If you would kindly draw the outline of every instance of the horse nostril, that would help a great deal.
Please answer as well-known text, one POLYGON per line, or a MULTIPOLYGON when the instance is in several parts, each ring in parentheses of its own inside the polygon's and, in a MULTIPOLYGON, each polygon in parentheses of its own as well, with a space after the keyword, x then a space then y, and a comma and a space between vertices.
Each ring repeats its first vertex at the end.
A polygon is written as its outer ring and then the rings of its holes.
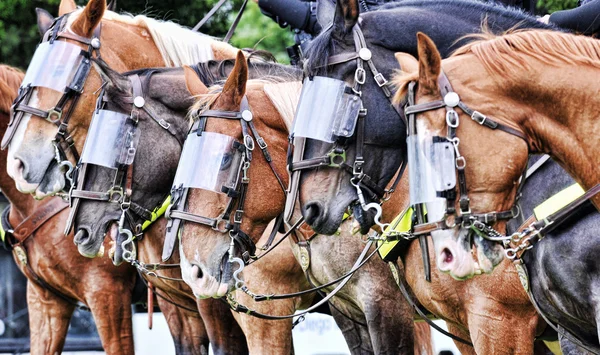
POLYGON ((89 232, 85 229, 79 229, 76 234, 75 233, 74 240, 75 244, 79 245, 81 244, 85 244, 90 238, 89 232))
POLYGON ((309 225, 313 226, 315 223, 321 216, 323 208, 319 202, 309 202, 305 207, 304 212, 304 216, 306 221, 309 225))
POLYGON ((197 279, 201 279, 203 276, 203 272, 201 268, 197 265, 193 265, 192 267, 191 274, 192 278, 197 279))
POLYGON ((452 263, 453 259, 453 255, 451 251, 447 248, 444 248, 442 251, 443 261, 447 264, 448 264, 452 263))

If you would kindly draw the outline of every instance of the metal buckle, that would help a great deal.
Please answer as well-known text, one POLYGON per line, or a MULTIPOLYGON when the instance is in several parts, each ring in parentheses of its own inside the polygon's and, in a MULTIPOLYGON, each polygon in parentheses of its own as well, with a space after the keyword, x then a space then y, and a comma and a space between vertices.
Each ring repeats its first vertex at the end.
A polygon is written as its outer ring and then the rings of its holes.
POLYGON ((453 128, 457 128, 459 125, 459 116, 455 110, 448 110, 446 113, 446 122, 449 127, 453 128))
POLYGON ((487 118, 486 116, 475 110, 471 116, 471 117, 473 120, 481 125, 482 125, 486 122, 487 118))
POLYGON ((123 188, 121 187, 116 187, 114 186, 107 192, 109 196, 109 201, 112 202, 118 203, 123 199, 124 193, 123 188), (119 196, 118 199, 114 199, 115 194, 119 196))
POLYGON ((363 174, 363 169, 364 161, 362 160, 356 160, 353 165, 353 175, 357 176, 363 174))
POLYGON ((230 230, 227 228, 226 227, 229 222, 230 221, 222 219, 218 218, 220 219, 215 220, 215 224, 212 227, 213 230, 223 233, 226 233, 230 230))
POLYGON ((256 141, 261 149, 263 150, 267 148, 268 146, 264 139, 261 137, 260 137, 256 139, 256 141))
POLYGON ((346 160, 346 153, 343 149, 341 153, 338 153, 333 150, 327 154, 327 157, 329 157, 329 167, 339 168, 346 160))
POLYGON ((61 121, 62 115, 62 110, 58 110, 55 108, 53 108, 49 110, 48 109, 48 113, 47 120, 55 124, 61 121), (55 118, 57 119, 52 119, 53 116, 57 117, 55 118))
POLYGON ((363 85, 365 83, 366 79, 366 70, 363 68, 358 67, 355 72, 355 80, 359 85, 363 85))
POLYGON ((248 149, 249 151, 253 151, 255 147, 254 141, 252 137, 249 135, 245 135, 244 138, 244 144, 247 150, 248 149))
POLYGON ((378 73, 378 74, 374 76, 374 78, 379 87, 383 87, 383 86, 388 84, 388 80, 384 77, 382 73, 378 73))
POLYGON ((239 224, 241 224, 242 223, 243 213, 245 211, 241 210, 236 210, 234 214, 234 223, 239 224))

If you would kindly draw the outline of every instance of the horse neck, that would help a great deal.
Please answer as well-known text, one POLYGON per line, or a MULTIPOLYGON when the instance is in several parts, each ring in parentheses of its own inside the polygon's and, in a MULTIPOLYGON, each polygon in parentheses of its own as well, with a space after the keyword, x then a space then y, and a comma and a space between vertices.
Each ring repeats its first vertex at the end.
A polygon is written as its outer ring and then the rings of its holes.
MULTIPOLYGON (((0 171, 0 189, 12 205, 13 211, 16 211, 23 218, 28 215, 35 205, 36 201, 28 195, 25 195, 17 190, 15 183, 8 174, 5 168, 1 168, 0 171)), ((3 135, 6 130, 9 119, 9 115, 2 112, 0 115, 0 134, 3 135)), ((6 167, 8 150, 6 149, 0 151, 0 167, 6 167)))
MULTIPOLYGON (((600 131, 597 108, 600 104, 600 97, 596 94, 600 89, 600 85, 597 81, 599 70, 588 66, 580 65, 569 65, 553 66, 530 62, 530 68, 510 76, 510 80, 485 81, 489 84, 472 84, 482 77, 477 68, 477 64, 467 66, 476 77, 462 72, 463 77, 457 76, 455 81, 460 82, 461 90, 454 87, 466 104, 483 113, 496 117, 501 121, 520 128, 528 137, 530 151, 549 154, 579 183, 587 190, 600 182, 600 168, 597 164, 597 158, 600 154, 600 148, 597 144, 597 138, 600 131), (485 101, 483 107, 479 108, 478 99, 485 101)), ((600 195, 594 199, 595 206, 600 206, 600 195)))

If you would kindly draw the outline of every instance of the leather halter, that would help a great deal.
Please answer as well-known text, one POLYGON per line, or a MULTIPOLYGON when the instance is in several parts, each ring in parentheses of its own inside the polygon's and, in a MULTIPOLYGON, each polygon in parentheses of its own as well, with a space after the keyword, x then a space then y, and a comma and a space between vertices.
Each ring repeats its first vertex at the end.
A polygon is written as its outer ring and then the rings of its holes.
MULTIPOLYGON (((187 221, 208 226, 222 233, 228 233, 232 241, 232 249, 234 244, 240 248, 245 266, 249 264, 251 259, 256 259, 256 246, 250 237, 240 229, 244 212, 245 201, 250 180, 247 174, 252 160, 252 152, 255 147, 255 139, 266 161, 277 179, 282 191, 286 193, 285 185, 275 169, 267 144, 259 134, 253 123, 253 116, 246 95, 241 100, 239 111, 214 110, 207 110, 199 113, 189 133, 200 136, 205 131, 207 119, 214 118, 240 121, 244 143, 234 142, 234 146, 242 155, 237 172, 236 188, 222 186, 222 192, 228 196, 229 200, 223 213, 218 218, 211 218, 194 214, 184 210, 186 205, 189 189, 182 186, 174 187, 172 191, 172 204, 167 210, 164 216, 168 219, 166 240, 163 252, 163 261, 169 258, 182 221, 187 221)), ((233 257, 233 250, 230 250, 230 257, 233 257)), ((273 232, 270 241, 275 237, 273 232)))
MULTIPOLYGON (((356 155, 352 165, 346 163, 345 144, 339 140, 334 143, 334 147, 324 156, 294 162, 292 152, 296 143, 293 136, 290 135, 288 153, 288 170, 293 172, 322 167, 329 167, 341 169, 352 175, 352 181, 369 192, 371 200, 381 200, 394 190, 401 177, 400 173, 390 190, 380 186, 363 171, 364 165, 363 149, 366 144, 364 134, 367 111, 363 106, 359 114, 356 135, 356 155)), ((358 23, 352 28, 355 47, 355 52, 348 52, 330 56, 327 62, 328 67, 349 62, 355 60, 357 66, 354 77, 354 82, 352 89, 356 95, 361 96, 361 88, 366 79, 365 63, 371 72, 375 81, 387 98, 391 101, 392 94, 388 86, 388 81, 385 77, 376 67, 372 60, 372 53, 368 48, 364 36, 358 23)), ((299 141, 297 145, 304 145, 299 141)))
POLYGON ((71 152, 75 160, 79 160, 79 153, 75 147, 75 143, 68 130, 69 121, 81 95, 91 68, 91 61, 96 53, 96 58, 100 58, 100 48, 101 22, 93 31, 92 39, 80 36, 65 29, 70 13, 56 18, 48 31, 44 34, 43 42, 47 41, 51 43, 61 38, 78 42, 88 47, 87 50, 81 50, 80 54, 83 58, 71 83, 66 88, 56 105, 51 110, 42 110, 30 106, 26 103, 30 99, 34 88, 30 86, 20 88, 19 93, 11 108, 11 119, 1 144, 1 148, 5 149, 11 141, 24 115, 28 114, 39 117, 56 125, 58 130, 52 142, 56 151, 55 161, 61 166, 65 165, 69 167, 68 176, 71 172, 72 164, 67 160, 66 149, 71 152))
MULTIPOLYGON (((455 206, 456 194, 456 189, 454 188, 441 192, 441 196, 446 198, 447 202, 445 217, 441 221, 427 222, 422 204, 415 205, 415 211, 418 220, 411 234, 415 236, 425 235, 437 230, 451 229, 460 224, 464 228, 472 228, 479 236, 492 240, 501 236, 488 225, 501 220, 509 220, 518 216, 520 212, 516 201, 512 208, 506 211, 481 214, 475 214, 471 212, 467 188, 465 172, 466 162, 464 157, 460 155, 458 148, 459 141, 455 134, 459 124, 459 117, 454 107, 458 107, 470 116, 472 120, 489 129, 500 130, 520 138, 528 143, 527 137, 520 131, 496 121, 491 118, 471 109, 459 99, 458 95, 454 92, 448 79, 442 70, 438 79, 441 96, 445 99, 415 105, 416 86, 418 82, 410 82, 408 90, 407 102, 404 112, 409 122, 409 135, 417 135, 416 120, 417 114, 442 108, 446 108, 447 137, 435 137, 453 143, 456 154, 455 165, 458 177, 460 215, 456 210, 455 206)), ((523 184, 519 184, 517 195, 518 197, 523 184)), ((527 171, 525 168, 522 178, 523 181, 527 171)))
MULTIPOLYGON (((71 210, 65 230, 65 235, 71 230, 81 199, 100 201, 120 204, 124 215, 127 219, 130 226, 134 228, 134 237, 141 238, 143 221, 152 221, 152 211, 131 200, 133 180, 133 161, 130 165, 120 164, 116 170, 112 187, 104 192, 84 190, 85 179, 88 163, 79 163, 73 178, 75 183, 70 190, 69 195, 71 210)), ((176 139, 182 147, 183 139, 172 124, 153 114, 145 104, 145 94, 143 89, 142 80, 138 74, 133 74, 128 76, 132 86, 132 96, 122 98, 123 102, 132 104, 132 108, 128 118, 135 125, 146 116, 149 117, 176 139)), ((102 91, 97 101, 97 110, 101 109, 108 100, 102 91)), ((149 71, 144 78, 149 79, 155 72, 149 71)))
POLYGON ((0 219, 1 227, 4 233, 4 245, 8 250, 12 250, 13 254, 19 262, 24 273, 30 281, 37 283, 39 286, 49 291, 61 299, 81 310, 89 311, 89 308, 77 300, 66 295, 48 283, 35 272, 30 264, 25 243, 29 240, 32 240, 36 231, 58 214, 69 206, 62 198, 53 197, 45 200, 34 210, 32 214, 23 219, 14 229, 10 223, 9 218, 12 206, 8 205, 2 213, 0 219))

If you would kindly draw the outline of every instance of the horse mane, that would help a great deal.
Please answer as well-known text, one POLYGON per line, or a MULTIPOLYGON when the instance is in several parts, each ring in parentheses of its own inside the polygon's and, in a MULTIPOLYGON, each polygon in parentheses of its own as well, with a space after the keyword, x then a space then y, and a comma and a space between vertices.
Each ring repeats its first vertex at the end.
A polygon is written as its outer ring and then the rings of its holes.
MULTIPOLYGON (((144 15, 118 14, 111 11, 105 11, 103 19, 133 26, 143 27, 147 29, 158 49, 164 61, 166 66, 179 67, 185 65, 191 65, 200 62, 210 60, 214 58, 214 47, 228 47, 230 46, 212 37, 195 31, 171 21, 164 21, 151 18, 144 15)), ((83 10, 79 9, 75 15, 69 17, 69 26, 83 10)))
POLYGON ((10 112, 10 108, 12 104, 18 93, 18 90, 20 86, 24 76, 23 72, 16 68, 11 67, 7 65, 0 64, 0 112, 7 114, 10 112))
POLYGON ((478 35, 478 39, 459 48, 451 57, 455 57, 467 54, 473 54, 484 66, 491 75, 503 77, 520 75, 522 69, 532 69, 533 64, 538 67, 541 63, 553 66, 558 66, 562 64, 575 65, 585 65, 600 68, 600 41, 590 37, 545 30, 519 30, 508 34, 497 36, 489 32, 478 35), (528 58, 535 59, 528 62, 528 58))

